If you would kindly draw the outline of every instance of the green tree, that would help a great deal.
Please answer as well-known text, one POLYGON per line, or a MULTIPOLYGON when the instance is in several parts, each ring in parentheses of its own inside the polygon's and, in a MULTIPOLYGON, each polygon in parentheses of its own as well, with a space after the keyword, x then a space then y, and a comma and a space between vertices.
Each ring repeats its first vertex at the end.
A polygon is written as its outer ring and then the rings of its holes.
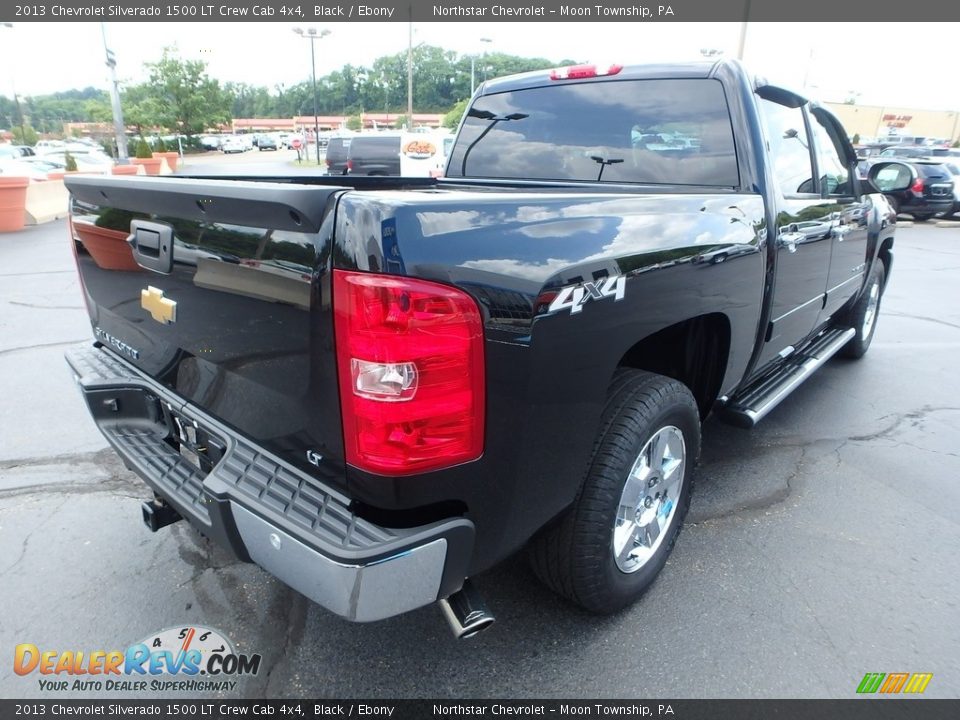
POLYGON ((209 77, 206 72, 206 63, 194 60, 182 60, 175 46, 165 48, 160 61, 144 64, 149 73, 149 80, 140 87, 132 89, 135 100, 131 108, 131 121, 138 125, 151 125, 191 135, 202 133, 209 127, 228 121, 230 117, 231 96, 221 88, 219 82, 209 77))
POLYGON ((159 126, 159 116, 161 112, 158 101, 152 94, 149 86, 145 83, 128 87, 123 90, 121 101, 125 122, 130 125, 134 125, 137 129, 137 133, 142 136, 145 129, 159 126))
POLYGON ((40 138, 36 130, 30 125, 26 125, 22 127, 20 125, 16 125, 11 130, 14 137, 14 144, 34 146, 40 138))
POLYGON ((78 171, 78 166, 76 160, 73 155, 69 152, 65 152, 64 157, 65 166, 65 170, 69 172, 78 171))
POLYGON ((347 129, 355 131, 362 129, 362 121, 359 115, 353 115, 346 119, 346 125, 347 129))
POLYGON ((88 120, 92 122, 107 123, 112 122, 113 117, 111 104, 105 99, 96 98, 85 101, 83 106, 85 115, 88 120))
POLYGON ((450 111, 445 114, 442 122, 442 126, 449 129, 456 129, 459 125, 464 113, 466 112, 469 101, 468 99, 464 99, 457 102, 450 111))

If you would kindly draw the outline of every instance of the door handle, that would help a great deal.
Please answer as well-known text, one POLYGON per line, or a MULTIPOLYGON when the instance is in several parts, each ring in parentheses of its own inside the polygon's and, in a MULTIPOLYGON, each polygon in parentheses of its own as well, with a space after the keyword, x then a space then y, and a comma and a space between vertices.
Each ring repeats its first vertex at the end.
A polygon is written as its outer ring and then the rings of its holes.
POLYGON ((778 247, 785 248, 791 253, 795 253, 797 248, 797 243, 802 241, 805 236, 800 232, 785 232, 778 235, 778 247))
POLYGON ((134 260, 143 268, 167 275, 172 271, 173 249, 173 230, 171 226, 159 223, 138 219, 133 219, 130 226, 131 231, 126 240, 131 249, 134 260))

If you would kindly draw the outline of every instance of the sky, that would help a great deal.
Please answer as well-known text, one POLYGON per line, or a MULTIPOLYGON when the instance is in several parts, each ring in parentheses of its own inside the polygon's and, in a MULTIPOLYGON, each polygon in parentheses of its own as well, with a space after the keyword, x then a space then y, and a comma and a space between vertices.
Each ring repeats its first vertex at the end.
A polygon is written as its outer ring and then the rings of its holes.
MULTIPOLYGON (((858 104, 942 110, 960 110, 960 84, 955 82, 960 42, 960 23, 910 23, 907 32, 900 23, 749 23, 743 59, 753 71, 824 101, 842 101, 853 95, 858 104)), ((559 60, 568 56, 584 62, 632 64, 702 58, 701 50, 716 50, 735 57, 741 23, 581 23, 457 22, 451 23, 414 23, 413 43, 427 43, 466 54, 488 51, 559 60)), ((120 80, 136 82, 144 79, 143 63, 158 59, 164 46, 176 43, 183 57, 207 61, 209 74, 219 80, 274 87, 292 85, 310 78, 309 42, 294 36, 292 23, 180 23, 106 23, 107 40, 117 56, 120 80)), ((89 86, 108 88, 100 22, 49 23, 15 23, 12 28, 0 28, 0 94, 10 96, 14 90, 26 96, 89 86)), ((317 42, 317 74, 321 76, 346 64, 370 65, 376 57, 407 50, 409 26, 405 22, 316 24, 317 29, 329 28, 332 34, 317 42)))

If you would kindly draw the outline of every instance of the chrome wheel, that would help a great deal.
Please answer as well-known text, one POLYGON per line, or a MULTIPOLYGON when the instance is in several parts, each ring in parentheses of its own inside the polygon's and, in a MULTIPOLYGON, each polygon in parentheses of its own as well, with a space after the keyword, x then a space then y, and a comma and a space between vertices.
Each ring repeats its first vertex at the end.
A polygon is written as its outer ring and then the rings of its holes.
POLYGON ((861 330, 861 337, 865 338, 869 338, 876 318, 880 295, 880 286, 879 282, 873 282, 870 287, 861 330))
POLYGON ((667 535, 667 530, 677 510, 686 464, 686 448, 682 432, 676 426, 666 426, 657 431, 642 448, 627 478, 619 502, 613 533, 613 551, 617 567, 624 573, 633 573, 645 565, 654 554, 667 535))

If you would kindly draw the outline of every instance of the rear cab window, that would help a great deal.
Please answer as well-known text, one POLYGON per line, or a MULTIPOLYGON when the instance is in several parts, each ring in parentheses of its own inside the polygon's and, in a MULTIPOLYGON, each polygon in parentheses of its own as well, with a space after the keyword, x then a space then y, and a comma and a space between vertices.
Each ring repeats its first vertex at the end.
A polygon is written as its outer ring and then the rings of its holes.
POLYGON ((447 177, 684 185, 734 188, 740 185, 732 124, 723 86, 715 79, 647 79, 573 83, 523 89, 479 97, 469 110, 448 163, 447 177))

